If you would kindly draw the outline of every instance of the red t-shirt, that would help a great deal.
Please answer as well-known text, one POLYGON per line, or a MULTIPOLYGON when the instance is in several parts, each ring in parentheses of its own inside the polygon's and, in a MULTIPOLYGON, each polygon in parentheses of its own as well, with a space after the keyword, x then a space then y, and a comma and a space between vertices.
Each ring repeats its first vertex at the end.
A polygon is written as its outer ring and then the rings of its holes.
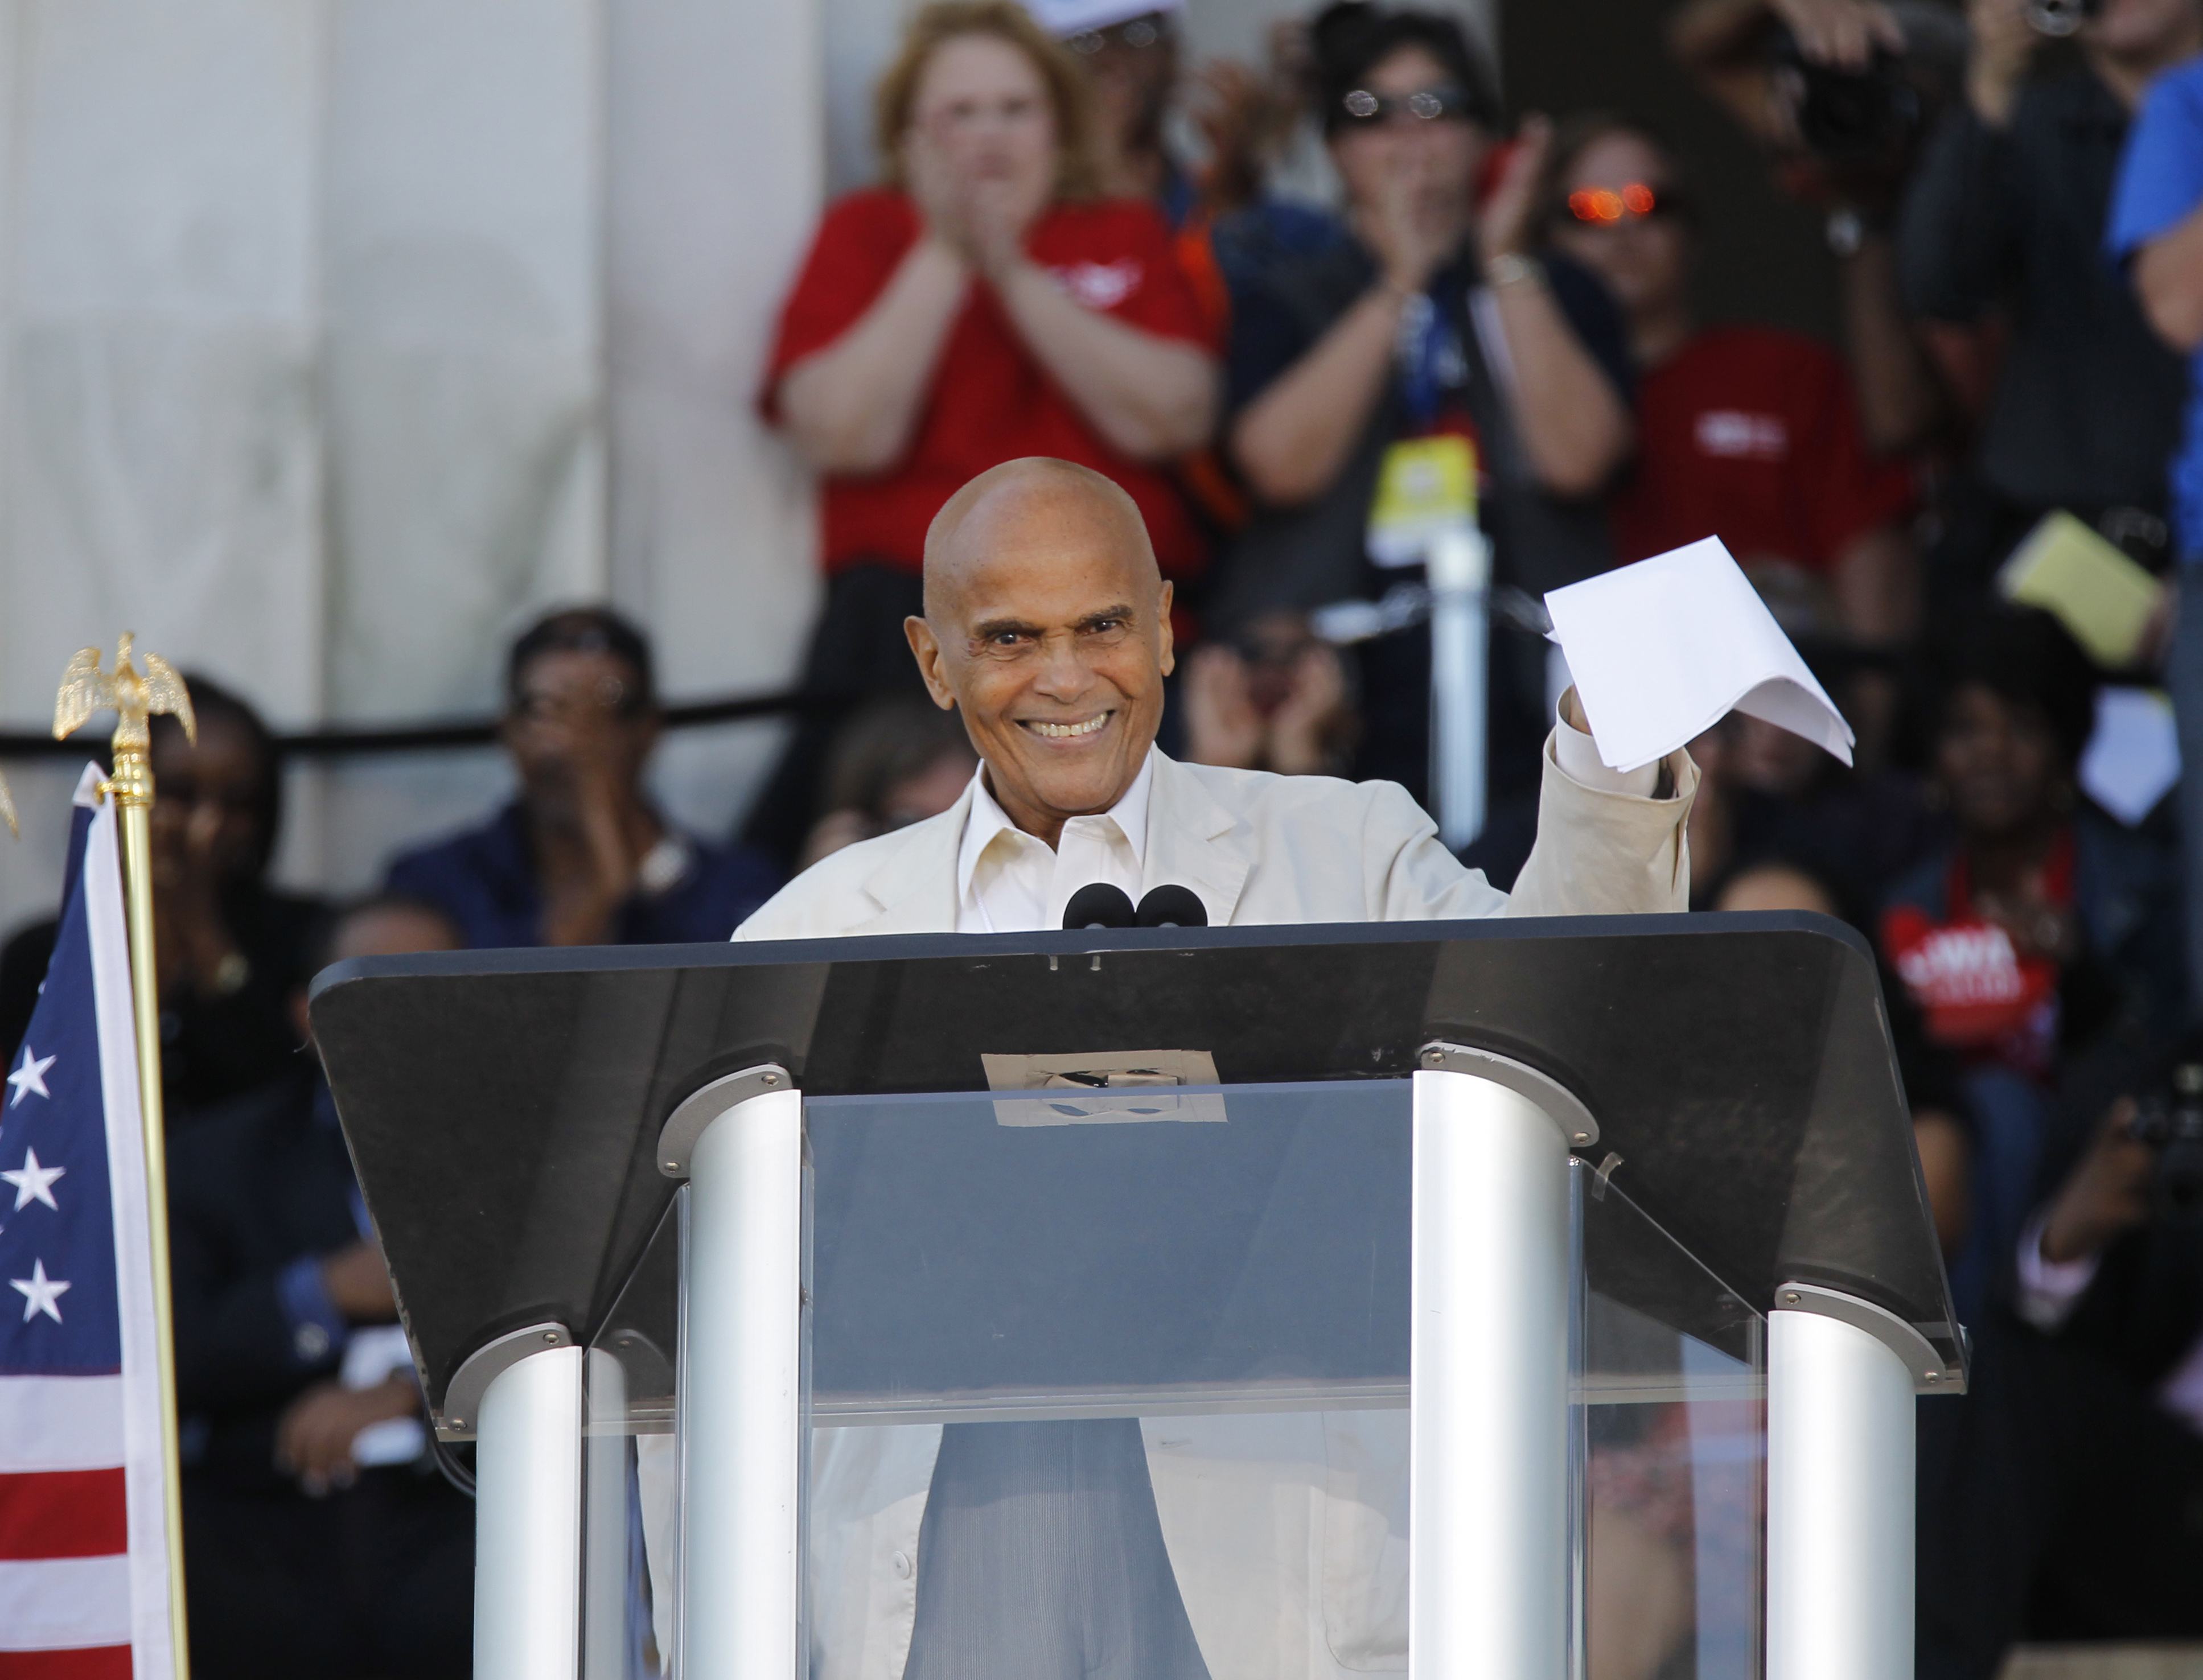
MULTIPOLYGON (((1020 456, 1053 456, 1096 469, 1123 486, 1140 508, 1162 570, 1180 577, 1200 569, 1206 547, 1167 470, 1121 456, 1094 430, 1023 345, 992 290, 977 282, 950 330, 907 451, 898 464, 877 475, 826 476, 822 484, 822 556, 830 574, 865 559, 918 570, 926 528, 948 498, 979 472, 1020 456)), ((1056 204, 1043 213, 1027 238, 1027 251, 1084 303, 1143 330, 1214 351, 1214 333, 1159 215, 1143 203, 1112 201, 1056 204)), ((830 208, 783 309, 760 400, 770 418, 779 380, 794 363, 836 340, 870 309, 921 233, 920 217, 902 193, 877 188, 851 194, 830 208)))
MULTIPOLYGON (((1946 877, 1942 918, 1918 903, 1895 904, 1883 913, 1881 929, 1883 951, 1909 989, 1928 1037, 1974 1062, 2000 1062, 2033 1077, 2046 1077, 2054 1064, 2059 1027, 2060 966, 2054 958, 2037 953, 2021 954, 2004 927, 1985 918, 1974 905, 1969 864, 1963 851, 1954 855, 1946 877)), ((2059 910, 2070 910, 2075 902, 2076 848, 2070 829, 2059 836, 2043 868, 2044 901, 2059 910)))
POLYGON ((1909 469, 1869 455, 1863 439, 1849 380, 1838 357, 1813 339, 1762 327, 1729 327, 1703 331, 1638 383, 1638 461, 1610 509, 1619 559, 1630 563, 1717 534, 1741 563, 1778 558, 1821 574, 1831 570, 1846 545, 1861 534, 1906 516, 1915 504, 1917 489, 1909 469))

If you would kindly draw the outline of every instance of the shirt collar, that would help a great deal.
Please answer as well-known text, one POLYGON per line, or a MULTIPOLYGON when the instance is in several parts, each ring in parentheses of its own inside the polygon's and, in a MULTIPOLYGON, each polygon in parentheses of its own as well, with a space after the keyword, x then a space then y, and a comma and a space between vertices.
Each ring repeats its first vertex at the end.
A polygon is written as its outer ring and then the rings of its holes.
MULTIPOLYGON (((982 857, 998 835, 1015 828, 988 788, 983 761, 974 775, 972 798, 958 858, 958 890, 960 902, 969 900, 973 878, 982 857)), ((1137 776, 1118 801, 1104 814, 1116 823, 1137 862, 1143 864, 1149 802, 1155 772, 1155 750, 1152 744, 1137 776)))

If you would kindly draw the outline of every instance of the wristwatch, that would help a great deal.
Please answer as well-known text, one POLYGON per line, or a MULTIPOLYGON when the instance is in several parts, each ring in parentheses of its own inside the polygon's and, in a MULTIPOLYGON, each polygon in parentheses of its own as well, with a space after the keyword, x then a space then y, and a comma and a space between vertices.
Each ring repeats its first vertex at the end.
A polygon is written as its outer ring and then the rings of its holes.
POLYGON ((212 976, 213 994, 219 999, 233 995, 243 988, 251 976, 251 961, 240 952, 233 949, 221 958, 212 976))
POLYGON ((1537 258, 1512 252, 1504 252, 1491 257, 1485 265, 1485 278, 1488 285, 1496 291, 1525 281, 1543 280, 1544 272, 1542 263, 1537 258))

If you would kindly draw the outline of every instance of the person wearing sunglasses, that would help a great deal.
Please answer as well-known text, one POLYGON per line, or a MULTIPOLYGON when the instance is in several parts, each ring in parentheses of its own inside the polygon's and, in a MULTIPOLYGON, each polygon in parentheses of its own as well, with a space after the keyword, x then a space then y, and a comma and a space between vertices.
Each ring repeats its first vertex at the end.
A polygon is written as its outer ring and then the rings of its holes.
MULTIPOLYGON (((1210 612, 1226 631, 1273 613, 1378 596, 1420 577, 1421 551, 1394 542, 1382 526, 1387 486, 1451 449, 1445 471, 1474 488, 1501 582, 1541 592, 1611 563, 1598 498, 1632 448, 1627 352, 1618 318, 1597 281, 1571 263, 1541 262, 1527 250, 1533 188, 1550 129, 1532 118, 1514 148, 1498 149, 1499 109, 1489 75, 1450 16, 1365 7, 1326 32, 1320 78, 1327 147, 1345 189, 1345 215, 1320 250, 1274 262, 1234 293, 1226 447, 1258 510, 1229 555, 1210 612)), ((1429 633, 1415 626, 1361 644, 1358 679, 1368 723, 1354 773, 1427 788, 1429 633)), ((1497 651, 1491 757, 1495 794, 1534 788, 1545 700, 1544 651, 1506 643, 1497 651)))
POLYGON ((1620 559, 1631 562, 1717 534, 1745 567, 1781 567, 1804 574, 1830 600, 1834 628, 1858 642, 1885 645, 1907 638, 1917 627, 1918 579, 1908 523, 1917 498, 1909 469, 1867 451, 1849 377, 1834 351, 1804 335, 1753 325, 1699 326, 1689 295, 1697 236, 1695 209, 1668 149, 1642 128, 1617 119, 1591 115, 1562 126, 1542 185, 1544 229, 1551 245, 1601 275, 1626 315, 1637 372, 1638 459, 1609 503, 1620 559))

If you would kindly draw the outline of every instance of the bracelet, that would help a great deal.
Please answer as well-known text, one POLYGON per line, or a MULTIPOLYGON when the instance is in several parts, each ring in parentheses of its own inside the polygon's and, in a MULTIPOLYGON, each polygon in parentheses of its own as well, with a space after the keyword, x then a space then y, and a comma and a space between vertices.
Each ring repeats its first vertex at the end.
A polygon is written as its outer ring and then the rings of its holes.
POLYGON ((1528 280, 1542 280, 1545 275, 1543 265, 1537 258, 1512 252, 1504 252, 1491 257, 1485 265, 1485 281, 1495 291, 1528 280))

